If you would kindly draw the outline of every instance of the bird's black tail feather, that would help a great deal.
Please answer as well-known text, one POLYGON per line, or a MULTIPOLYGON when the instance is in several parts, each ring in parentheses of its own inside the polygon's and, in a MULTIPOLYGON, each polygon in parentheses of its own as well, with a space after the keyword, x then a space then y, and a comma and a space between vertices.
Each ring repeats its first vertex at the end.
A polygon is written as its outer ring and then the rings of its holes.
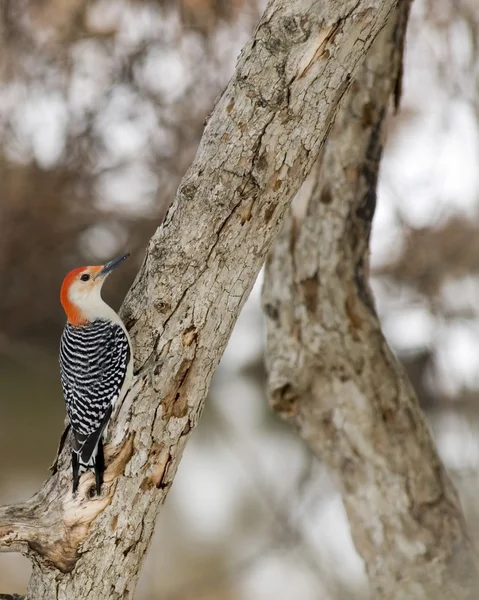
POLYGON ((75 451, 72 451, 71 455, 72 463, 73 485, 73 494, 75 494, 78 488, 79 479, 80 475, 80 467, 78 455, 75 451))
POLYGON ((103 445, 101 438, 99 441, 96 455, 94 468, 96 481, 96 494, 99 496, 101 493, 101 487, 103 483, 103 479, 105 467, 103 445))
POLYGON ((105 413, 103 420, 99 428, 95 431, 89 434, 83 434, 73 430, 72 447, 73 493, 77 492, 80 473, 90 469, 94 470, 96 482, 96 494, 100 495, 105 467, 102 437, 111 414, 113 406, 109 406, 105 413))
POLYGON ((103 481, 105 466, 103 444, 101 439, 99 439, 96 447, 88 463, 83 462, 81 458, 81 453, 77 453, 73 449, 72 454, 73 492, 74 495, 77 490, 81 473, 89 469, 93 470, 95 474, 96 488, 96 493, 99 497, 101 493, 101 488, 103 481))

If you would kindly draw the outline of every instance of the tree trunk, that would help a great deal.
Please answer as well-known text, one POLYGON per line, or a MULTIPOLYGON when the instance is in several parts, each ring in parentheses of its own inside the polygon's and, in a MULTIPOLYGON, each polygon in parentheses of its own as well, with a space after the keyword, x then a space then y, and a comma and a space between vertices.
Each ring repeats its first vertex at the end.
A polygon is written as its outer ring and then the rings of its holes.
POLYGON ((311 448, 336 475, 356 548, 363 559, 375 599, 446 598, 462 599, 478 595, 472 591, 476 568, 458 497, 440 460, 411 385, 383 337, 368 281, 369 237, 376 201, 376 188, 387 114, 392 95, 397 98, 401 74, 401 52, 408 12, 408 3, 401 3, 376 40, 345 97, 334 126, 301 199, 287 218, 267 261, 263 297, 267 326, 267 364, 271 405, 296 428, 311 448))
POLYGON ((208 388, 235 322, 291 200, 312 167, 355 70, 397 2, 392 0, 271 0, 252 39, 241 52, 236 71, 212 113, 195 158, 162 225, 150 241, 143 266, 124 303, 123 316, 132 336, 135 351, 136 375, 132 388, 114 416, 110 429, 104 492, 100 499, 88 497, 93 481, 91 474, 82 477, 78 497, 72 498, 68 440, 52 476, 32 499, 20 505, 0 509, 0 550, 21 551, 32 559, 33 571, 28 591, 29 600, 131 599, 160 507, 170 487, 187 440, 200 415, 208 388))

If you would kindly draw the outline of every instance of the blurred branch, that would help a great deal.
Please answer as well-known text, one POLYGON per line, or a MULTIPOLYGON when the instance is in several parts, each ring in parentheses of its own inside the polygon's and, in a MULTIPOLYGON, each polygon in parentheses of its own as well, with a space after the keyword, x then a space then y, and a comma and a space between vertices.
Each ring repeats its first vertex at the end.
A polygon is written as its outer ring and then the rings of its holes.
POLYGON ((410 228, 406 237, 404 248, 399 257, 395 260, 375 269, 374 275, 385 276, 414 288, 432 300, 439 295, 443 284, 448 280, 458 279, 467 275, 479 273, 479 247, 478 224, 473 220, 458 216, 453 216, 440 226, 417 229, 410 228))
POLYGON ((376 203, 376 186, 382 149, 385 119, 400 67, 409 3, 402 1, 371 49, 342 107, 307 190, 305 203, 287 216, 283 229, 267 261, 262 303, 267 317, 267 363, 271 405, 297 428, 310 447, 337 475, 356 548, 363 558, 375 598, 471 598, 476 565, 457 494, 438 456, 411 385, 383 337, 368 282, 369 236, 376 203))
POLYGON ((365 0, 320 2, 300 0, 274 0, 270 2, 253 38, 244 48, 231 81, 220 98, 207 125, 195 161, 187 173, 161 227, 151 239, 142 268, 124 304, 123 315, 133 338, 137 370, 134 385, 120 407, 109 433, 112 446, 107 451, 104 497, 90 499, 91 473, 83 475, 78 496, 72 499, 68 443, 59 458, 57 472, 28 503, 3 509, 0 518, 0 550, 20 549, 32 557, 33 568, 28 594, 31 599, 130 598, 155 525, 156 515, 172 484, 186 442, 199 417, 212 378, 240 310, 251 289, 291 199, 311 169, 335 117, 337 106, 349 86, 350 78, 394 6, 394 0, 365 0))

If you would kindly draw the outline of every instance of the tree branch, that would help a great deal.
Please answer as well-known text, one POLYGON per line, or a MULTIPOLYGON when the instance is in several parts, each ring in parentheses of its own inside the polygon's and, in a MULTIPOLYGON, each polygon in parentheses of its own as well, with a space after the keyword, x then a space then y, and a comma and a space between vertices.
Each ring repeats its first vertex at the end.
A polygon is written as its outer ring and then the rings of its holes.
POLYGON ((28 592, 29 599, 94 600, 131 598, 160 507, 172 483, 185 444, 200 415, 211 378, 217 366, 242 305, 248 295, 290 201, 314 163, 356 67, 397 2, 393 0, 271 0, 252 40, 243 49, 234 75, 217 104, 206 127, 195 161, 185 176, 162 225, 150 241, 143 266, 125 301, 122 315, 131 332, 135 350, 136 376, 133 387, 118 409, 111 428, 103 498, 90 500, 91 474, 83 475, 77 499, 71 496, 68 442, 59 457, 58 469, 37 495, 24 505, 4 509, 0 515, 0 550, 20 550, 32 558, 33 570, 28 592))
POLYGON ((273 407, 296 427, 312 449, 337 476, 355 545, 363 559, 374 595, 379 599, 446 598, 464 599, 473 594, 471 583, 476 574, 473 554, 456 492, 441 463, 411 385, 383 337, 369 284, 369 237, 376 201, 376 186, 382 150, 385 118, 400 72, 402 46, 409 3, 402 3, 376 40, 344 101, 324 150, 298 208, 285 219, 284 227, 267 260, 262 306, 267 316, 267 363, 270 399, 273 407))

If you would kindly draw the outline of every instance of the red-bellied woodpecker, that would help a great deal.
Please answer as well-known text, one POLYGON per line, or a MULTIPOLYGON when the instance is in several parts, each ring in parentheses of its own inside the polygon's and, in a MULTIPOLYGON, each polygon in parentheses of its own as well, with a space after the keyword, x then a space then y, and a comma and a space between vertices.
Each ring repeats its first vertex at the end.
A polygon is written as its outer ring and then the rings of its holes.
POLYGON ((96 478, 96 493, 100 495, 104 469, 104 459, 102 438, 115 403, 121 400, 127 391, 131 381, 133 360, 130 340, 125 327, 118 315, 101 298, 102 284, 111 271, 127 258, 128 254, 101 266, 88 266, 75 269, 66 275, 61 288, 60 298, 67 317, 60 344, 60 370, 62 387, 72 431, 72 452, 73 494, 77 489, 81 472, 92 467, 96 478))

